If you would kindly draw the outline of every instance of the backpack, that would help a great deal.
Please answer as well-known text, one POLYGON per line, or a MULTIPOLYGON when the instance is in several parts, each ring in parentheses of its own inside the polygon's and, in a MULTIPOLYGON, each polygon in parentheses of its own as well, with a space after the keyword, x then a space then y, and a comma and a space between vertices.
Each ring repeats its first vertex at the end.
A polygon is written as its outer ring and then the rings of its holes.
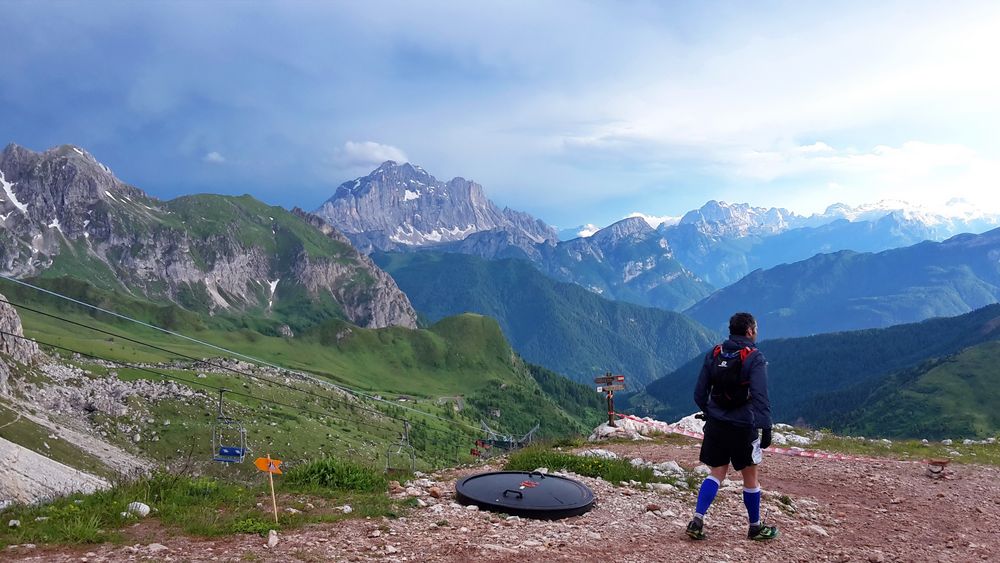
POLYGON ((724 352, 721 343, 713 349, 708 375, 711 398, 717 405, 726 410, 737 408, 750 401, 750 381, 743 373, 743 365, 747 358, 757 351, 756 348, 745 347, 739 350, 728 352, 724 352))

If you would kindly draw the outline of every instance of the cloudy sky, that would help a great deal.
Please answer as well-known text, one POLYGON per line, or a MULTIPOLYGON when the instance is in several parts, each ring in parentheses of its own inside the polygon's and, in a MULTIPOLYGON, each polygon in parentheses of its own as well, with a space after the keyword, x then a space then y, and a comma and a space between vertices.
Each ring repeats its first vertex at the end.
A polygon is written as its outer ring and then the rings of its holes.
POLYGON ((711 198, 815 213, 834 201, 857 204, 893 197, 938 208, 956 197, 1000 213, 1000 72, 1000 4, 993 2, 652 2, 626 1, 380 2, 65 2, 1 0, 0 143, 14 142, 39 151, 65 142, 85 147, 126 181, 162 198, 199 191, 255 195, 268 203, 314 209, 343 181, 365 174, 386 159, 417 163, 440 179, 461 176, 479 181, 497 204, 525 210, 555 225, 607 224, 631 213, 679 215, 711 198))

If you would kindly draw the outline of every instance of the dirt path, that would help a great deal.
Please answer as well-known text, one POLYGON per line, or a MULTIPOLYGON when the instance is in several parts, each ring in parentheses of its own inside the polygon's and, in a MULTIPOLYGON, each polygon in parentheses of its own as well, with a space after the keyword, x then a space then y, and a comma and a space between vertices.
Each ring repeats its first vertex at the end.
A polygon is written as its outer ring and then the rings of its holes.
MULTIPOLYGON (((207 540, 168 536, 157 539, 162 546, 144 544, 64 549, 10 549, 3 555, 30 560, 63 561, 173 560, 184 561, 269 560, 294 561, 597 561, 948 561, 961 562, 994 560, 1000 541, 1000 471, 992 467, 957 466, 951 479, 932 480, 920 464, 897 462, 835 462, 769 455, 765 459, 761 478, 768 521, 779 526, 783 537, 764 545, 745 540, 746 516, 737 474, 730 474, 708 516, 706 542, 690 542, 682 532, 693 508, 694 492, 683 490, 660 492, 614 486, 596 479, 580 478, 596 492, 597 508, 582 516, 556 522, 509 519, 452 504, 454 478, 485 469, 446 472, 431 478, 447 492, 442 500, 421 496, 429 504, 395 520, 357 520, 281 532, 279 545, 268 550, 262 537, 244 536, 207 540), (790 499, 795 512, 783 508, 782 495, 790 499)), ((658 462, 674 460, 690 470, 697 465, 698 446, 619 444, 604 447, 621 454, 658 462)))

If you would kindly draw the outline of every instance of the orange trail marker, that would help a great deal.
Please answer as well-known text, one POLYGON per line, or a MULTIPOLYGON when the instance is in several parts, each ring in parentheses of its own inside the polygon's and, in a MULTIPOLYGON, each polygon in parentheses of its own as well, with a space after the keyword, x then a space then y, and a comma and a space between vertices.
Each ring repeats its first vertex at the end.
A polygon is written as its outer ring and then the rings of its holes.
POLYGON ((282 460, 273 459, 268 456, 267 458, 256 458, 255 463, 256 467, 261 471, 276 474, 283 474, 279 467, 282 462, 282 460))
POLYGON ((269 482, 272 495, 272 503, 274 514, 275 523, 278 524, 278 516, 276 502, 276 498, 273 483, 273 474, 283 474, 279 467, 283 460, 272 459, 268 453, 267 458, 257 458, 255 461, 255 465, 259 470, 268 474, 269 482))

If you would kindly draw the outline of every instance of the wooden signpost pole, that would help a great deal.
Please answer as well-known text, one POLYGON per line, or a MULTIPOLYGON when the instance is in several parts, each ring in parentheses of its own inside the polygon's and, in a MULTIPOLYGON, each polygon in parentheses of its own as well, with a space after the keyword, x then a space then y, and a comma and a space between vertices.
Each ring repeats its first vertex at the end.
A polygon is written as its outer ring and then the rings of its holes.
POLYGON ((269 453, 266 458, 257 458, 254 465, 261 471, 268 473, 270 489, 272 496, 272 504, 275 522, 278 523, 278 517, 275 491, 273 481, 273 474, 283 474, 279 467, 283 462, 280 460, 271 458, 269 453))
POLYGON ((616 427, 614 416, 614 391, 625 389, 624 375, 612 375, 610 371, 603 376, 599 376, 594 379, 595 383, 599 385, 596 390, 599 392, 605 392, 607 397, 608 423, 609 427, 616 427))
MULTIPOLYGON (((273 472, 269 470, 268 472, 270 488, 272 495, 272 503, 275 522, 277 525, 278 521, 278 517, 275 492, 273 482, 273 472)), ((269 469, 271 466, 271 459, 268 453, 267 458, 269 469)))
POLYGON ((608 390, 607 394, 608 416, 609 423, 607 424, 611 427, 617 427, 614 420, 614 416, 613 391, 608 390))

